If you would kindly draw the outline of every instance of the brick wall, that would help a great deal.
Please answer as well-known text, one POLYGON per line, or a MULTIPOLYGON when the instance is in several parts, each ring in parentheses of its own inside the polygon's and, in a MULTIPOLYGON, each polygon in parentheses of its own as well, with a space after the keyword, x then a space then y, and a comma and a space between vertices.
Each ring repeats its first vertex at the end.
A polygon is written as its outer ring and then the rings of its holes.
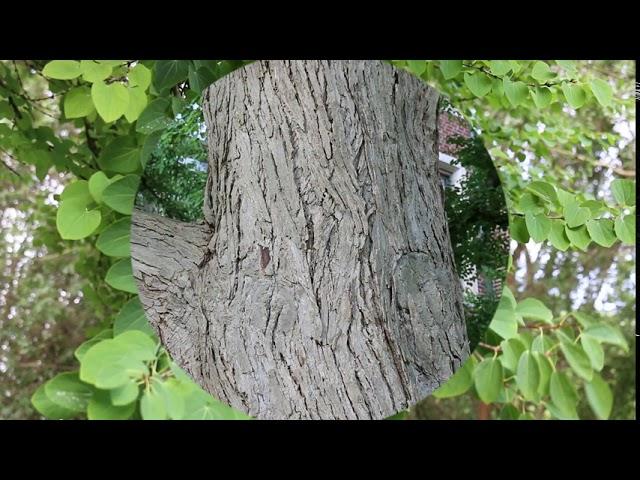
POLYGON ((470 137, 471 133, 470 129, 465 125, 465 121, 461 118, 455 116, 447 112, 443 111, 439 113, 438 120, 438 128, 439 136, 438 140, 439 146, 439 152, 454 156, 460 147, 457 145, 449 143, 448 140, 450 137, 463 136, 467 138, 470 137))

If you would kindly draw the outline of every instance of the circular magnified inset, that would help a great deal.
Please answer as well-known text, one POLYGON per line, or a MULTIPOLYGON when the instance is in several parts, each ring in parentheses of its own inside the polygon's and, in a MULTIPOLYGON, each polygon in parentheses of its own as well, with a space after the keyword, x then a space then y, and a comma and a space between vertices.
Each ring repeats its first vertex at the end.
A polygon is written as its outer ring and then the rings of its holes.
POLYGON ((246 413, 261 419, 383 419, 418 402, 446 382, 468 357, 493 314, 506 265, 508 243, 506 207, 497 174, 482 143, 431 86, 383 61, 259 61, 227 74, 204 90, 200 103, 187 106, 162 136, 148 161, 132 220, 132 258, 134 274, 146 315, 173 359, 213 396, 246 413), (479 254, 468 253, 470 244, 483 245, 479 254))

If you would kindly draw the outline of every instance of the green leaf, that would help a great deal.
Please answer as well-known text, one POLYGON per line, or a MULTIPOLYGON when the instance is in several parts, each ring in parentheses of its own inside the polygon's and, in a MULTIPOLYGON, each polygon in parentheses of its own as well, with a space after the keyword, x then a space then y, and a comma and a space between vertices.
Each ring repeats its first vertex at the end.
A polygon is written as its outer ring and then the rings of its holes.
POLYGON ((489 103, 493 105, 498 105, 503 106, 502 99, 504 95, 504 91, 503 84, 498 78, 495 78, 491 80, 492 82, 492 88, 491 92, 494 94, 489 97, 489 103))
POLYGON ((130 350, 130 354, 142 360, 146 361, 154 359, 156 355, 158 344, 154 339, 140 331, 130 330, 117 335, 113 338, 117 343, 124 346, 130 350))
POLYGON ((592 240, 602 246, 609 248, 616 242, 617 238, 614 231, 614 223, 611 219, 604 219, 588 220, 586 223, 587 230, 592 240))
POLYGON ((185 403, 184 399, 186 390, 182 384, 174 378, 171 378, 161 383, 155 383, 160 393, 163 397, 166 410, 168 417, 174 420, 179 420, 183 418, 185 411, 185 403))
POLYGON ((155 149, 162 135, 162 131, 158 131, 146 136, 146 137, 142 147, 140 160, 144 170, 146 163, 155 149))
POLYGON ((582 335, 580 341, 583 349, 589 358, 592 368, 596 371, 601 371, 604 365, 604 351, 600 343, 600 341, 594 338, 587 335, 582 335))
POLYGON ((81 75, 80 62, 73 60, 54 60, 46 64, 42 71, 43 75, 49 78, 63 80, 67 80, 76 78, 81 75))
POLYGON ((446 81, 456 77, 462 70, 463 63, 462 60, 441 60, 439 64, 440 65, 440 69, 446 81))
POLYGON ((198 386, 191 389, 184 399, 184 412, 183 419, 188 420, 231 420, 250 419, 247 415, 217 401, 203 391, 198 386))
POLYGON ((549 242, 557 249, 562 251, 566 251, 571 244, 565 232, 565 224, 563 220, 557 219, 551 219, 551 225, 548 237, 549 242))
POLYGON ((533 352, 533 355, 538 365, 539 375, 540 373, 540 379, 537 393, 541 396, 546 396, 549 392, 549 386, 550 378, 554 370, 553 366, 550 359, 542 353, 538 352, 533 352))
POLYGON ((500 420, 517 420, 520 416, 520 411, 513 405, 507 404, 500 410, 499 417, 500 420))
POLYGON ((126 331, 133 330, 137 330, 151 336, 155 333, 149 324, 141 304, 137 296, 127 302, 122 308, 114 321, 114 334, 118 335, 126 331))
POLYGON ((111 403, 110 393, 108 391, 98 390, 91 400, 89 402, 87 412, 87 416, 89 420, 124 420, 128 419, 135 413, 136 403, 132 403, 122 406, 116 406, 111 403))
POLYGON ((590 382, 585 384, 585 390, 589 404, 599 420, 607 420, 610 416, 613 404, 613 395, 611 390, 607 383, 602 378, 599 374, 594 374, 593 378, 590 382))
POLYGON ((537 401, 538 397, 538 392, 540 381, 540 373, 537 361, 533 353, 527 350, 521 356, 518 363, 516 377, 516 382, 525 399, 532 401, 537 401))
POLYGON ((623 243, 627 245, 635 245, 636 235, 635 215, 627 215, 616 218, 614 225, 614 229, 617 236, 621 241, 623 243))
POLYGON ((625 179, 614 179, 611 184, 611 189, 614 197, 618 204, 626 206, 635 206, 636 202, 635 182, 625 179))
POLYGON ((171 119, 167 116, 167 111, 170 106, 170 101, 166 98, 158 98, 149 103, 139 116, 136 125, 136 131, 147 135, 165 128, 171 123, 171 119))
POLYGON ((579 420, 579 418, 576 409, 568 414, 564 412, 557 407, 551 402, 546 405, 548 411, 549 411, 553 418, 560 420, 579 420))
POLYGON ((590 88, 598 102, 603 106, 607 106, 611 105, 613 98, 613 92, 611 86, 605 81, 601 79, 597 78, 590 81, 589 84, 590 88))
POLYGON ((499 358, 503 366, 510 371, 515 372, 517 368, 520 357, 526 348, 520 341, 515 338, 510 338, 510 339, 502 341, 500 345, 502 353, 499 358))
POLYGON ((502 365, 497 359, 487 358, 478 364, 474 372, 474 381, 477 393, 481 400, 487 404, 496 401, 503 387, 502 382, 502 365))
POLYGON ((524 218, 519 216, 512 216, 510 224, 510 232, 513 239, 520 243, 526 244, 530 239, 529 233, 527 229, 526 223, 524 218))
POLYGON ((521 71, 523 67, 521 63, 519 61, 515 60, 510 60, 509 63, 510 63, 513 74, 516 75, 521 71))
POLYGON ((155 359, 156 353, 156 344, 150 337, 139 331, 127 331, 111 339, 104 340, 92 346, 84 355, 81 362, 80 379, 99 388, 107 390, 123 386, 132 379, 137 379, 148 373, 149 369, 145 362, 155 359))
POLYGON ((547 87, 537 87, 534 89, 532 89, 531 94, 533 100, 537 108, 547 108, 551 103, 552 99, 552 95, 551 90, 547 87))
POLYGON ((585 226, 583 225, 576 228, 569 228, 567 225, 565 228, 565 232, 571 244, 586 252, 588 247, 591 242, 591 239, 585 226))
POLYGON ((533 66, 531 76, 536 80, 542 83, 544 83, 554 78, 555 74, 550 69, 549 65, 546 63, 541 61, 537 61, 533 66))
POLYGON ((576 65, 575 61, 571 60, 556 60, 556 63, 562 67, 566 72, 572 75, 576 73, 576 65))
POLYGON ((526 186, 526 190, 530 191, 535 195, 548 202, 555 204, 559 204, 558 196, 556 190, 554 186, 546 182, 540 181, 535 181, 530 183, 526 186))
POLYGON ((98 209, 87 210, 85 201, 76 199, 70 199, 62 202, 58 208, 56 216, 56 227, 62 239, 69 240, 77 240, 85 238, 91 235, 97 229, 101 222, 101 213, 98 209))
POLYGON ((94 106, 91 97, 91 93, 89 88, 82 86, 70 89, 64 97, 63 110, 64 108, 64 114, 67 119, 80 118, 91 114, 94 110, 94 106))
POLYGON ((185 385, 189 385, 195 388, 196 384, 193 383, 193 379, 181 368, 174 362, 171 362, 170 365, 171 372, 174 374, 175 378, 185 385))
POLYGON ((515 310, 517 303, 513 294, 509 287, 505 285, 503 288, 500 300, 499 307, 507 308, 515 310))
POLYGON ((541 301, 535 298, 527 298, 520 302, 519 301, 515 311, 523 317, 542 321, 549 324, 553 323, 553 314, 550 309, 545 306, 541 301))
POLYGON ((110 184, 103 192, 103 200, 105 204, 117 212, 127 215, 131 215, 134 205, 135 198, 140 181, 140 177, 136 175, 128 175, 110 184))
POLYGON ((131 355, 124 346, 112 340, 105 340, 91 347, 85 354, 81 363, 80 378, 84 381, 102 389, 112 389, 120 387, 124 385, 132 379, 140 378, 149 371, 144 362, 131 355))
POLYGON ((591 362, 589 358, 581 347, 572 342, 563 341, 560 342, 560 347, 569 365, 577 375, 587 381, 591 380, 593 376, 593 371, 591 367, 591 362))
POLYGON ((510 160, 508 155, 504 152, 502 148, 498 147, 494 147, 489 150, 489 153, 493 159, 498 158, 505 160, 510 160))
POLYGON ((90 193, 88 181, 84 180, 76 180, 66 186, 60 196, 60 200, 64 201, 71 200, 76 201, 85 205, 89 205, 93 200, 93 199, 90 193))
POLYGON ((495 60, 489 62, 490 69, 492 74, 498 76, 502 76, 508 73, 512 68, 511 62, 504 60, 495 60))
POLYGON ((407 60, 407 64, 410 71, 417 76, 420 76, 425 71, 426 67, 426 61, 424 60, 407 60))
POLYGON ((558 200, 558 205, 564 207, 569 203, 573 201, 575 201, 575 195, 566 191, 562 188, 556 187, 556 191, 558 200))
POLYGON ((135 380, 131 380, 123 385, 114 389, 110 390, 110 399, 111 403, 115 406, 122 406, 129 405, 137 399, 139 395, 139 388, 135 380))
POLYGON ((464 394, 473 384, 473 371, 475 364, 473 357, 470 357, 448 380, 431 394, 436 398, 448 398, 458 396, 464 394))
POLYGON ((517 318, 514 309, 512 309, 498 307, 488 328, 499 335, 504 339, 509 339, 517 336, 518 324, 517 318))
POLYGON ((189 75, 188 75, 190 87, 194 92, 200 93, 217 79, 217 75, 209 67, 203 66, 197 68, 191 65, 189 67, 189 75))
POLYGON ((158 60, 154 66, 154 71, 155 75, 153 80, 155 88, 160 92, 173 86, 187 79, 189 62, 182 60, 158 60))
POLYGON ((586 94, 582 87, 578 85, 569 83, 563 83, 561 86, 562 91, 569 105, 574 109, 578 109, 584 105, 586 98, 586 94))
POLYGON ((583 207, 581 207, 574 201, 568 203, 563 209, 566 224, 569 228, 573 228, 578 227, 585 224, 585 223, 590 217, 590 209, 583 207))
POLYGON ((45 392, 45 385, 43 384, 35 391, 31 398, 31 403, 39 413, 49 419, 53 419, 60 420, 73 418, 78 415, 78 412, 73 410, 68 409, 61 406, 49 399, 45 392))
POLYGON ((139 87, 143 92, 147 89, 151 83, 151 71, 146 67, 139 63, 129 71, 128 74, 129 85, 132 87, 139 87))
POLYGON ((168 418, 166 409, 164 396, 156 389, 151 388, 145 391, 142 396, 140 403, 140 409, 143 420, 163 420, 168 418))
POLYGON ((606 205, 601 201, 592 200, 588 200, 580 203, 580 207, 589 208, 591 218, 594 218, 607 210, 606 205))
POLYGON ((98 159, 98 163, 101 169, 109 172, 124 173, 122 174, 132 173, 140 169, 140 150, 135 144, 134 139, 128 136, 121 136, 116 138, 104 147, 98 159))
POLYGON ((122 66, 126 63, 126 60, 97 60, 97 62, 103 64, 111 66, 113 68, 117 67, 122 66))
POLYGON ((137 288, 132 273, 131 258, 125 258, 118 261, 110 267, 106 274, 105 281, 113 288, 131 293, 137 294, 137 288))
POLYGON ((171 98, 171 109, 174 115, 177 115, 181 113, 185 108, 188 104, 189 102, 185 99, 177 97, 176 98, 175 96, 171 98))
POLYGON ((91 96, 96 109, 101 118, 107 123, 113 122, 122 116, 127 110, 129 103, 129 93, 126 87, 120 83, 112 83, 108 85, 102 81, 94 82, 91 88, 91 96))
MULTIPOLYGON (((13 117, 15 113, 11 105, 8 101, 0 101, 0 118, 5 118, 9 119, 13 117)), ((0 134, 0 138, 4 137, 0 134)), ((6 123, 5 126, 6 128, 6 123)))
POLYGON ((534 338, 532 342, 531 349, 533 352, 537 352, 543 354, 550 350, 554 345, 554 343, 548 335, 540 334, 534 338))
POLYGON ((547 239, 551 226, 550 220, 543 214, 533 214, 530 212, 525 213, 525 220, 527 229, 534 241, 541 242, 547 239))
POLYGON ((43 384, 35 391, 30 400, 35 409, 42 415, 48 419, 59 420, 70 419, 77 416, 78 412, 64 408, 53 402, 48 398, 45 392, 45 385, 43 384))
POLYGON ((575 311, 570 313, 578 322, 585 329, 595 325, 600 322, 589 315, 588 315, 581 312, 575 311))
POLYGON ((66 373, 61 373, 45 383, 45 392, 47 397, 54 403, 64 408, 72 411, 79 412, 86 410, 88 403, 94 392, 93 387, 79 380, 78 372, 68 372, 66 373))
POLYGON ((506 76, 503 80, 503 88, 506 96, 510 103, 514 106, 518 106, 526 99, 529 94, 529 90, 526 84, 520 81, 516 81, 514 82, 509 79, 506 76))
POLYGON ((608 324, 600 322, 585 329, 583 335, 599 340, 600 342, 612 344, 622 348, 626 351, 628 351, 629 347, 627 342, 620 330, 608 324))
POLYGON ((43 180, 47 174, 49 169, 53 163, 53 159, 51 154, 49 151, 42 149, 21 149, 20 154, 21 159, 26 163, 34 165, 36 168, 36 175, 38 179, 43 180))
POLYGON ((130 236, 131 222, 129 217, 125 217, 113 223, 103 230, 97 239, 96 246, 100 251, 106 255, 116 257, 126 257, 130 256, 130 236))
POLYGON ((80 68, 83 74, 84 80, 92 83, 101 81, 109 77, 112 73, 113 67, 107 63, 101 63, 97 61, 93 60, 82 60, 80 63, 80 68))
POLYGON ((575 335, 573 331, 574 330, 569 327, 565 327, 554 331, 556 337, 561 341, 565 342, 572 343, 575 341, 575 335))
POLYGON ((129 97, 129 103, 127 109, 124 114, 126 119, 131 123, 137 120, 142 112, 143 112, 147 105, 147 97, 143 89, 139 87, 128 87, 129 97))
POLYGON ((122 177, 120 175, 116 175, 110 179, 101 171, 97 171, 89 178, 88 185, 88 189, 91 196, 97 203, 102 203, 102 194, 105 188, 110 184, 122 177))
POLYGON ((464 73, 464 81, 467 86, 473 95, 477 97, 484 97, 490 91, 492 86, 492 82, 490 78, 483 73, 479 72, 475 72, 471 73, 464 73))
POLYGON ((83 358, 85 353, 94 345, 105 339, 112 338, 112 329, 105 329, 100 332, 96 335, 90 339, 84 342, 74 351, 74 355, 77 360, 81 362, 83 358))
POLYGON ((561 372, 555 371, 551 374, 549 389, 552 402, 558 411, 556 416, 562 419, 578 419, 576 408, 578 399, 577 392, 565 374, 561 372))

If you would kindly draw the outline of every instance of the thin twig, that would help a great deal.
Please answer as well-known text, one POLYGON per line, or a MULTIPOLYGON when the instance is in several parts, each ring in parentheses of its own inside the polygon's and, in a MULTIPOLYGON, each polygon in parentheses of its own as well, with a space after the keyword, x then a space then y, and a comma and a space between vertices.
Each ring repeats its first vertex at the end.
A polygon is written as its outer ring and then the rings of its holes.
MULTIPOLYGON (((21 174, 17 171, 3 159, 2 158, 2 162, 5 167, 13 173, 19 177, 22 178, 21 174)), ((14 161, 18 162, 18 160, 11 154, 2 148, 0 148, 0 152, 4 153, 6 156, 14 160, 14 161)))

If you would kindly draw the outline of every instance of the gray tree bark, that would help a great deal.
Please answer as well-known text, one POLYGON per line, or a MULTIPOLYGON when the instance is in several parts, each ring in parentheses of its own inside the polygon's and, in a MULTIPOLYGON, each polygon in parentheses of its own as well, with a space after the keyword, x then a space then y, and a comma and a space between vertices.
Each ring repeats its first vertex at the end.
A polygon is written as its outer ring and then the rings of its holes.
POLYGON ((236 71, 214 83, 204 94, 203 105, 208 130, 209 170, 202 224, 188 224, 136 211, 133 216, 132 249, 134 273, 147 316, 176 362, 212 395, 247 413, 263 419, 381 419, 419 401, 447 380, 470 354, 463 316, 461 285, 456 274, 437 170, 437 92, 414 77, 380 61, 260 61, 236 71))

